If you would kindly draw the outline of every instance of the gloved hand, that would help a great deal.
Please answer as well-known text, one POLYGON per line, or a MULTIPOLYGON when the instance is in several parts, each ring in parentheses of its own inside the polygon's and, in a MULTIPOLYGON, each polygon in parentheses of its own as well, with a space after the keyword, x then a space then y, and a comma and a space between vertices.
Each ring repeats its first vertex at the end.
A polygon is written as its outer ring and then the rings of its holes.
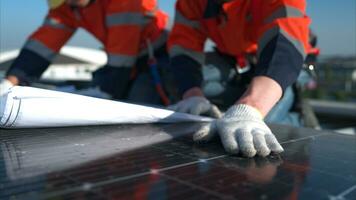
POLYGON ((282 147, 277 140, 269 128, 264 122, 262 117, 258 110, 248 105, 242 104, 231 106, 220 120, 218 119, 204 126, 193 135, 193 141, 202 142, 208 141, 217 134, 218 134, 226 151, 232 154, 238 154, 240 151, 244 156, 251 157, 257 155, 265 157, 272 152, 276 153, 280 153, 284 151, 282 147))
POLYGON ((14 86, 9 80, 5 79, 4 78, 1 82, 0 80, 0 96, 4 95, 10 88, 14 86))
POLYGON ((182 100, 176 104, 169 106, 168 109, 173 110, 179 112, 187 113, 195 115, 200 115, 204 114, 215 118, 220 118, 222 115, 219 109, 214 104, 210 103, 210 101, 203 97, 199 96, 193 96, 195 97, 190 97, 186 99, 182 100))

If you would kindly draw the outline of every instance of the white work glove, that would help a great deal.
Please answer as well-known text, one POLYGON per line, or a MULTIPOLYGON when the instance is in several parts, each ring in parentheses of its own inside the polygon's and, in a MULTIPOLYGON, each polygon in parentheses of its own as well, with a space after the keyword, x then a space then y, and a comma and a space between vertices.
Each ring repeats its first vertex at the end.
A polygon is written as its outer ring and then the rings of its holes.
POLYGON ((176 104, 169 106, 168 109, 173 110, 179 112, 187 113, 195 115, 205 115, 216 118, 220 118, 222 115, 219 109, 214 104, 210 103, 210 101, 203 97, 199 96, 193 96, 195 97, 190 97, 186 99, 182 100, 176 104))
POLYGON ((10 88, 14 86, 9 80, 5 79, 3 79, 0 83, 0 96, 4 95, 10 88))
POLYGON ((261 115, 258 110, 250 106, 243 104, 231 106, 220 120, 218 119, 204 126, 193 135, 193 140, 199 142, 204 142, 208 141, 218 134, 225 149, 228 153, 235 154, 241 153, 245 156, 250 157, 257 155, 264 157, 268 155, 272 152, 276 153, 280 153, 284 151, 282 147, 277 140, 269 128, 264 122, 261 115))

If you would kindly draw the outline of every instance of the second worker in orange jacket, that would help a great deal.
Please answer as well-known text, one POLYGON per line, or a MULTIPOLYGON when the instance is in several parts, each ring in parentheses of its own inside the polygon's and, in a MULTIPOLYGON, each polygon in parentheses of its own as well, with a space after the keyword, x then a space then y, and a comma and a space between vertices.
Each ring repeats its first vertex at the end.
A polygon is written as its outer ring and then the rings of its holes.
POLYGON ((182 100, 170 108, 178 111, 196 114, 207 114, 217 118, 221 117, 219 110, 205 97, 201 88, 202 78, 201 67, 204 63, 204 45, 207 39, 211 39, 215 44, 219 52, 235 58, 237 71, 243 76, 248 71, 253 70, 251 80, 248 84, 247 88, 221 118, 204 127, 194 135, 194 141, 208 141, 216 135, 219 136, 227 152, 235 154, 240 153, 246 156, 251 157, 256 155, 265 156, 273 152, 278 153, 284 151, 271 131, 264 122, 263 119, 280 99, 283 93, 291 84, 295 82, 300 72, 309 47, 308 40, 310 19, 305 14, 306 4, 305 0, 177 0, 175 22, 168 44, 172 67, 182 100), (250 69, 244 61, 247 54, 257 54, 258 61, 254 69, 250 69))

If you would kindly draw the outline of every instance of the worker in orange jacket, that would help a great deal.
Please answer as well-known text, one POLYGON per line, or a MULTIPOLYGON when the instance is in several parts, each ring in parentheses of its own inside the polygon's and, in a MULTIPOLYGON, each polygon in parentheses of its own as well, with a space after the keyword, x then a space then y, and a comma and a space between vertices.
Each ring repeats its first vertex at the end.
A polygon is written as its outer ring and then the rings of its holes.
POLYGON ((249 158, 256 155, 267 156, 272 152, 279 153, 284 150, 264 121, 265 117, 281 98, 288 87, 295 82, 302 67, 305 56, 309 47, 308 40, 310 19, 305 14, 306 4, 305 0, 177 0, 176 7, 175 23, 169 39, 168 46, 171 59, 171 66, 183 100, 170 107, 174 110, 194 114, 207 114, 219 118, 195 133, 193 139, 200 142, 208 141, 216 135, 219 135, 226 151, 233 154, 241 153, 249 158), (219 111, 205 96, 201 88, 202 78, 201 67, 204 63, 204 44, 208 38, 214 42, 218 51, 235 59, 236 70, 241 76, 250 75, 251 79, 244 90, 222 117, 219 111), (257 64, 253 69, 247 65, 246 58, 249 54, 257 54, 257 64))
MULTIPOLYGON (((134 76, 133 66, 140 71, 147 63, 147 58, 148 44, 153 49, 156 57, 169 57, 166 53, 165 46, 168 35, 165 29, 168 22, 168 16, 162 11, 158 9, 156 0, 48 0, 50 10, 44 21, 43 25, 31 35, 22 49, 18 57, 11 66, 6 75, 6 79, 1 83, 2 93, 8 88, 14 85, 29 85, 40 78, 41 74, 45 71, 51 62, 58 53, 62 46, 68 41, 78 28, 82 28, 86 30, 90 33, 103 44, 108 57, 107 64, 93 74, 93 82, 94 86, 98 86, 102 92, 109 94, 116 99, 120 99, 125 98, 130 82, 130 76, 134 76)), ((132 88, 141 88, 133 83, 132 88)), ((147 83, 142 85, 147 87, 147 83)), ((140 79, 139 75, 136 79, 140 79)))

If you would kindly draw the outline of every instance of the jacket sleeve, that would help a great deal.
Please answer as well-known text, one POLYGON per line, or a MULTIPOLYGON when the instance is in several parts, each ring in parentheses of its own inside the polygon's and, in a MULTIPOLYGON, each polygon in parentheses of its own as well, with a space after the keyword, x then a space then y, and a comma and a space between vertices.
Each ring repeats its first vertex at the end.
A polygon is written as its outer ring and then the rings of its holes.
POLYGON ((294 83, 298 76, 302 67, 306 54, 308 46, 308 40, 310 19, 305 15, 306 5, 305 0, 255 0, 253 6, 252 17, 254 18, 258 41, 258 55, 259 61, 256 70, 256 75, 260 75, 267 76, 273 79, 281 86, 283 91, 289 86, 294 83))
POLYGON ((54 10, 50 10, 43 23, 27 40, 25 44, 21 50, 19 55, 11 66, 7 73, 8 77, 10 75, 16 76, 20 81, 20 85, 26 85, 33 81, 37 80, 47 68, 61 48, 68 40, 76 30, 76 26, 73 22, 73 15, 67 6, 62 6, 54 10))
POLYGON ((199 0, 195 1, 187 0, 177 0, 176 7, 175 16, 173 29, 170 35, 168 43, 168 48, 171 59, 171 67, 175 77, 179 92, 182 95, 191 88, 201 86, 202 78, 201 65, 204 64, 205 59, 203 50, 207 35, 202 28, 200 22, 203 16, 203 6, 199 5, 204 2, 199 0))
POLYGON ((108 65, 114 67, 132 67, 135 63, 140 53, 142 53, 146 46, 146 39, 154 40, 158 39, 156 36, 162 32, 168 21, 168 16, 157 9, 157 4, 156 0, 110 0, 107 6, 106 19, 106 24, 108 32, 108 38, 106 42, 106 51, 108 55, 108 65))

